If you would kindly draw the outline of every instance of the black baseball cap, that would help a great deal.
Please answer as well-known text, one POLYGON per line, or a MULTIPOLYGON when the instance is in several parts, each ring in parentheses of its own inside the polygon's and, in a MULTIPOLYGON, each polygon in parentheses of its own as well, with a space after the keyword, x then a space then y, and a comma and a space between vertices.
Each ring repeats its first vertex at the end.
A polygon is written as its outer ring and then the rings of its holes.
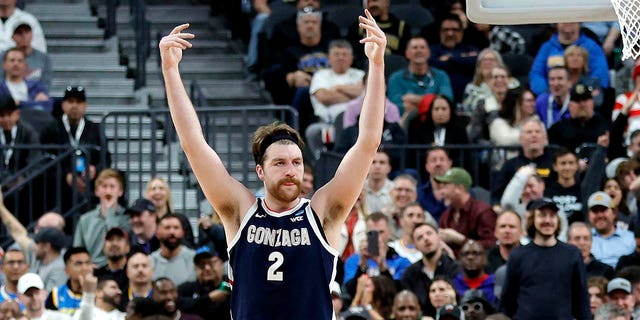
POLYGON ((65 248, 67 245, 67 240, 65 234, 61 231, 55 228, 51 227, 45 227, 40 229, 38 233, 34 237, 34 241, 37 243, 50 243, 54 247, 58 249, 65 248))
POLYGON ((14 99, 9 95, 0 95, 0 112, 5 111, 13 111, 18 109, 14 99))
POLYGON ((550 208, 555 211, 559 211, 559 209, 555 202, 549 198, 544 197, 546 198, 543 198, 532 200, 528 203, 526 209, 529 211, 545 208, 550 208))
POLYGON ((119 227, 112 227, 106 232, 105 236, 105 240, 111 239, 114 236, 118 236, 127 240, 129 240, 129 234, 123 229, 119 227))
POLYGON ((133 202, 133 203, 125 212, 125 214, 130 214, 128 215, 141 213, 144 211, 156 212, 156 208, 154 204, 149 200, 144 198, 140 198, 133 202))
POLYGON ((591 99, 593 98, 592 93, 593 88, 584 83, 580 82, 578 82, 572 87, 570 95, 570 100, 578 102, 586 100, 591 99))
POLYGON ((82 86, 67 86, 64 93, 63 100, 66 100, 70 98, 76 98, 80 100, 81 101, 86 101, 86 97, 85 88, 82 86))

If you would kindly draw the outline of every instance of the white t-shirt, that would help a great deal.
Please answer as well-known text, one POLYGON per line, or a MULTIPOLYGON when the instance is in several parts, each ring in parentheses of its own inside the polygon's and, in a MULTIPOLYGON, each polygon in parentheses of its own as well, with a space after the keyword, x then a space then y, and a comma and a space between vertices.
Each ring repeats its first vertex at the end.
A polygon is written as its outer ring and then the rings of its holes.
POLYGON ((42 316, 38 318, 32 317, 28 319, 35 320, 71 320, 71 316, 67 314, 58 311, 50 310, 45 310, 42 315, 42 316))
POLYGON ((10 92, 12 97, 14 100, 23 101, 27 101, 31 100, 29 98, 28 89, 25 81, 22 81, 18 83, 15 83, 10 81, 6 81, 6 84, 10 92))
POLYGON ((350 68, 343 74, 337 74, 331 68, 315 71, 311 81, 310 90, 311 100, 315 115, 317 115, 323 122, 332 123, 339 114, 345 111, 347 102, 334 104, 330 106, 326 106, 318 101, 313 94, 321 89, 328 89, 338 85, 344 85, 361 83, 365 73, 364 71, 358 69, 350 68))

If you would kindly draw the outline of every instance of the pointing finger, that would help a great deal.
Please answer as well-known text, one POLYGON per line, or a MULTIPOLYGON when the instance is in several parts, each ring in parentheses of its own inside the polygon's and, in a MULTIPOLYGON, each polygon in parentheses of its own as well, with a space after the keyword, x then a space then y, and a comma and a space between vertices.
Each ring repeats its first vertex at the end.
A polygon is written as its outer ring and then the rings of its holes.
POLYGON ((189 27, 189 23, 186 23, 175 27, 171 32, 170 34, 175 34, 179 33, 183 30, 184 30, 189 27))

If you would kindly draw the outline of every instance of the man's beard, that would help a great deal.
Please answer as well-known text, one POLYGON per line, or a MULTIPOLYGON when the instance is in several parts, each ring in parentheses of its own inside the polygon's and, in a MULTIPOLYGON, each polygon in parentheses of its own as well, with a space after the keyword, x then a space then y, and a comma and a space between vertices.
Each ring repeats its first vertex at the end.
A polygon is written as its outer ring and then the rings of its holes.
MULTIPOLYGON (((181 239, 179 239, 176 241, 171 241, 172 238, 167 238, 165 239, 163 239, 159 240, 161 244, 168 248, 171 251, 175 250, 177 248, 181 245, 181 239)), ((173 238, 173 239, 177 239, 175 238, 173 238)))
POLYGON ((438 249, 434 250, 423 255, 429 260, 430 260, 437 254, 438 250, 436 250, 438 249))
POLYGON ((107 257, 108 260, 112 262, 116 262, 120 260, 125 257, 125 255, 120 253, 119 254, 115 254, 109 255, 107 257))
POLYGON ((300 194, 301 190, 300 184, 301 184, 300 180, 293 178, 289 179, 285 179, 279 180, 275 186, 267 189, 271 195, 275 197, 278 200, 284 202, 291 202, 298 198, 300 194), (294 183, 297 188, 297 193, 294 193, 293 195, 282 192, 279 190, 280 186, 289 182, 294 183))
POLYGON ((120 297, 116 296, 104 296, 103 299, 104 302, 109 304, 113 306, 114 307, 118 307, 120 304, 120 297))

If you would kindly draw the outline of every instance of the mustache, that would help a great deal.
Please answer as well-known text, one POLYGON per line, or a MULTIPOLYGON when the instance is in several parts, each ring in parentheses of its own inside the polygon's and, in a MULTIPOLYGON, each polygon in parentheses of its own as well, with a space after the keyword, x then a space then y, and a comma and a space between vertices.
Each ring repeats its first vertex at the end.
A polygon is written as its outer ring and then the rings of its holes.
POLYGON ((299 179, 293 178, 285 178, 278 181, 278 185, 282 185, 286 183, 293 183, 297 186, 299 187, 301 185, 301 181, 299 179))

